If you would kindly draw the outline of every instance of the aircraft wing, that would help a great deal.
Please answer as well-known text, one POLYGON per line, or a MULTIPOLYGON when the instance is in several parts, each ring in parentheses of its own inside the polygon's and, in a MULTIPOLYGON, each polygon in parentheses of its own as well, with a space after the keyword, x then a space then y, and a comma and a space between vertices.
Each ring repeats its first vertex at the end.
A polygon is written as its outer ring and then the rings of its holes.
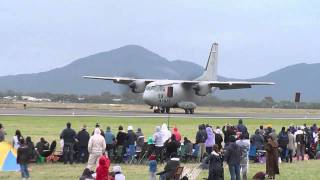
POLYGON ((124 77, 110 77, 94 76, 83 76, 83 78, 90 79, 105 80, 109 80, 115 82, 113 83, 125 84, 127 85, 135 81, 143 81, 147 84, 151 83, 152 82, 156 80, 148 79, 139 79, 124 77))
POLYGON ((207 84, 208 86, 215 87, 219 88, 220 90, 237 89, 250 88, 254 85, 273 85, 276 83, 270 82, 256 82, 238 81, 182 81, 181 83, 186 86, 190 86, 200 84, 207 84))

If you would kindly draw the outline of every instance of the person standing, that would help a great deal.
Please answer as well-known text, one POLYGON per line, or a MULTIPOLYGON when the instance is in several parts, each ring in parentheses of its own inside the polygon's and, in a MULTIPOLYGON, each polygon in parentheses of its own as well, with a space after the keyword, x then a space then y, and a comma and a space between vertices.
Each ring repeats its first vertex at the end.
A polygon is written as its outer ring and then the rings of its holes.
POLYGON ((285 129, 285 127, 282 127, 282 128, 278 136, 278 142, 279 146, 281 149, 281 154, 280 156, 282 161, 286 160, 287 158, 287 153, 288 155, 287 148, 289 141, 288 135, 285 129))
POLYGON ((115 137, 111 130, 112 129, 108 126, 106 129, 105 135, 106 147, 106 151, 108 152, 108 156, 111 157, 113 157, 114 153, 115 145, 115 137))
POLYGON ((156 131, 153 135, 153 141, 155 145, 155 151, 157 155, 157 159, 161 161, 162 163, 163 159, 163 145, 164 147, 163 137, 162 135, 160 126, 158 126, 156 127, 156 131))
POLYGON ((286 160, 288 162, 289 160, 291 164, 292 162, 292 157, 295 147, 295 143, 294 136, 290 130, 289 129, 287 130, 288 134, 288 139, 289 139, 287 147, 288 151, 288 156, 286 160))
POLYGON ((209 173, 208 180, 223 180, 224 178, 223 160, 223 157, 220 152, 219 147, 217 144, 213 146, 213 150, 209 156, 206 161, 206 163, 209 163, 209 173))
POLYGON ((86 129, 86 125, 83 125, 82 130, 78 132, 77 136, 78 142, 78 156, 77 161, 80 162, 84 163, 87 162, 88 158, 88 144, 90 137, 90 136, 86 129))
POLYGON ((198 147, 199 159, 201 161, 203 157, 205 150, 205 142, 207 138, 207 133, 205 129, 205 125, 203 124, 201 125, 199 125, 198 130, 196 136, 196 143, 198 147))
POLYGON ((2 124, 0 122, 0 142, 6 141, 5 140, 5 134, 6 136, 5 130, 2 124))
POLYGON ((133 159, 135 156, 135 145, 137 138, 137 136, 133 130, 133 127, 132 126, 128 126, 128 129, 127 140, 129 152, 128 151, 129 157, 129 161, 133 160, 133 159))
POLYGON ((266 154, 266 174, 268 175, 269 179, 275 179, 275 175, 278 174, 279 174, 278 157, 278 145, 276 141, 270 136, 268 136, 267 139, 267 143, 265 148, 267 153, 266 154))
POLYGON ((64 142, 63 152, 63 156, 64 164, 67 164, 69 160, 70 165, 71 164, 73 164, 74 149, 74 145, 76 140, 76 133, 71 127, 71 123, 69 122, 65 125, 67 126, 62 132, 60 136, 61 140, 62 138, 64 142))
POLYGON ((249 163, 248 158, 248 154, 250 146, 250 140, 248 139, 246 139, 246 135, 245 134, 241 134, 240 136, 240 140, 236 141, 236 143, 240 148, 241 153, 240 156, 240 169, 242 173, 242 180, 247 180, 248 164, 249 163))
POLYGON ((125 152, 126 147, 125 149, 125 147, 127 138, 127 133, 125 132, 124 131, 122 126, 120 125, 118 129, 118 133, 116 137, 116 145, 117 157, 118 161, 122 162, 123 160, 123 156, 125 152))
POLYGON ((138 153, 137 155, 138 159, 140 159, 142 155, 143 145, 144 147, 144 142, 145 138, 143 133, 142 132, 141 128, 138 128, 136 134, 137 138, 136 145, 136 152, 138 153))
POLYGON ((156 156, 155 154, 151 154, 148 159, 149 159, 149 180, 156 180, 156 176, 157 166, 156 156))
POLYGON ((225 155, 225 159, 229 167, 230 177, 231 175, 231 180, 240 180, 240 159, 241 151, 239 145, 236 144, 236 139, 234 136, 230 136, 229 139, 230 140, 229 144, 226 148, 225 155))
POLYGON ((211 154, 211 153, 213 149, 214 144, 215 146, 215 133, 214 135, 213 131, 211 127, 206 127, 207 138, 205 142, 206 150, 207 154, 211 154))
POLYGON ((215 134, 215 144, 217 144, 219 148, 219 152, 222 148, 222 143, 223 141, 222 132, 219 126, 217 126, 214 132, 215 134))
POLYGON ((302 128, 298 127, 298 129, 295 133, 295 139, 297 144, 297 148, 296 155, 298 162, 301 156, 301 159, 303 162, 304 158, 306 143, 305 138, 306 138, 305 136, 305 132, 300 129, 302 128))
POLYGON ((29 176, 28 166, 30 158, 30 151, 28 147, 25 143, 24 139, 20 137, 19 141, 20 145, 17 151, 17 164, 21 165, 20 166, 21 175, 23 180, 28 179, 29 179, 30 175, 29 176))
POLYGON ((16 130, 15 135, 12 140, 12 144, 15 149, 18 149, 20 145, 19 140, 19 139, 23 138, 23 137, 20 130, 16 130))
POLYGON ((104 137, 101 136, 101 132, 99 128, 96 128, 94 131, 94 135, 90 137, 88 145, 88 148, 89 156, 87 168, 92 170, 92 168, 96 166, 98 163, 98 159, 99 161, 100 156, 102 156, 105 151, 106 147, 106 143, 104 137))

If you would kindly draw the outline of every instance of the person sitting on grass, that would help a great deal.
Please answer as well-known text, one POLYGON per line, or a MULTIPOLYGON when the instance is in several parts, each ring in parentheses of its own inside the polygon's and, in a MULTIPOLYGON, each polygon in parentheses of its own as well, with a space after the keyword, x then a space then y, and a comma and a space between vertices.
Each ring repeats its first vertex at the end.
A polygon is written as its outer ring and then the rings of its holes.
POLYGON ((79 180, 93 180, 96 179, 92 176, 92 172, 89 170, 91 169, 85 168, 82 174, 82 175, 79 180))
POLYGON ((121 167, 119 166, 114 166, 113 168, 113 172, 115 175, 114 180, 125 180, 125 176, 122 174, 121 167))
POLYGON ((41 137, 39 142, 37 143, 35 147, 37 151, 40 156, 45 157, 46 155, 46 151, 50 150, 49 149, 49 143, 42 137, 41 137))
MULTIPOLYGON (((99 159, 99 164, 97 168, 96 169, 96 180, 108 180, 109 178, 108 179, 109 172, 110 162, 109 158, 105 155, 102 155, 99 159)), ((99 135, 101 136, 100 133, 99 135)))
POLYGON ((20 145, 17 151, 17 164, 21 165, 20 166, 21 175, 23 180, 29 179, 30 175, 29 176, 28 166, 30 158, 30 151, 27 145, 22 137, 19 139, 19 143, 20 145))

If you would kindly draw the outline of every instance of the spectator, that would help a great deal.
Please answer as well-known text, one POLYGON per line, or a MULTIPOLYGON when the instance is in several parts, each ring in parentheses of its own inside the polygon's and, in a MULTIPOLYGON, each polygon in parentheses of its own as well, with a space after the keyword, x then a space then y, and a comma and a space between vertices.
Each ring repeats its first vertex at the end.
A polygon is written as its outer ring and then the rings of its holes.
POLYGON ((206 127, 206 129, 207 137, 205 142, 206 150, 207 154, 211 154, 212 150, 213 150, 213 146, 215 143, 215 133, 214 135, 213 131, 211 127, 206 127))
POLYGON ((117 152, 117 157, 119 161, 122 161, 122 158, 125 152, 125 148, 127 137, 127 133, 123 131, 123 127, 120 125, 118 129, 119 130, 116 138, 117 142, 116 140, 117 152))
POLYGON ((67 126, 62 132, 60 136, 61 140, 62 138, 64 142, 63 152, 63 156, 64 164, 67 164, 69 160, 70 165, 71 164, 73 164, 74 150, 74 146, 76 138, 76 132, 71 128, 71 124, 69 121, 66 126, 67 126))
POLYGON ((209 173, 208 180, 223 180, 224 178, 223 160, 223 157, 220 152, 218 145, 217 144, 213 146, 213 150, 206 161, 206 163, 209 163, 209 173))
POLYGON ((251 140, 253 145, 255 146, 257 150, 262 150, 264 149, 263 145, 264 147, 264 139, 262 135, 260 134, 260 130, 258 129, 256 130, 254 135, 252 135, 250 140, 251 140))
POLYGON ((86 168, 85 168, 82 174, 82 175, 79 180, 93 180, 96 178, 93 177, 91 172, 90 169, 86 168))
POLYGON ((163 133, 162 135, 161 130, 159 126, 156 127, 156 131, 153 135, 153 141, 155 145, 155 151, 157 155, 157 159, 161 161, 162 163, 163 159, 163 148, 164 144, 163 139, 163 133))
POLYGON ((114 155, 115 143, 116 142, 115 139, 115 135, 111 132, 111 128, 109 126, 106 128, 105 137, 106 145, 106 149, 108 153, 108 156, 111 157, 114 155))
POLYGON ((201 125, 199 125, 197 134, 196 135, 196 147, 197 145, 200 161, 201 161, 205 152, 205 142, 207 138, 207 133, 205 129, 205 125, 203 124, 201 125))
POLYGON ((292 158, 295 146, 295 143, 294 136, 290 130, 288 128, 288 143, 287 147, 288 151, 288 156, 286 160, 288 163, 289 159, 291 164, 292 162, 292 158))
POLYGON ((273 136, 268 136, 267 139, 267 143, 265 148, 267 152, 266 157, 266 174, 268 175, 269 179, 275 179, 275 175, 278 174, 279 174, 278 157, 278 145, 276 141, 271 137, 273 136))
POLYGON ((222 132, 219 126, 218 125, 215 131, 214 130, 215 136, 215 144, 217 144, 219 148, 219 152, 222 148, 222 143, 223 141, 222 132))
POLYGON ((171 156, 178 153, 177 152, 180 147, 180 142, 176 141, 175 136, 176 135, 172 134, 170 141, 167 141, 165 147, 166 145, 166 148, 167 158, 173 157, 171 156))
POLYGON ((77 161, 80 162, 84 163, 87 162, 88 158, 88 144, 90 137, 90 136, 86 129, 86 125, 83 125, 82 130, 78 132, 77 136, 78 142, 78 156, 77 161))
POLYGON ((98 164, 98 160, 101 155, 105 152, 106 146, 105 139, 101 136, 99 127, 98 129, 97 127, 94 132, 94 135, 90 137, 88 145, 89 158, 87 168, 91 169, 98 164))
POLYGON ((247 180, 248 164, 249 162, 248 158, 249 146, 250 148, 250 143, 249 139, 246 139, 246 135, 245 134, 241 134, 240 136, 240 140, 236 141, 236 143, 240 148, 241 153, 240 154, 240 169, 242 173, 242 180, 247 180))
POLYGON ((149 180, 156 180, 156 176, 157 166, 156 156, 155 154, 151 154, 149 157, 149 180))
POLYGON ((245 134, 247 137, 248 133, 247 128, 243 123, 243 121, 244 120, 240 119, 238 120, 238 124, 236 128, 238 132, 242 133, 240 134, 245 134))
POLYGON ((161 131, 163 139, 163 143, 164 143, 171 138, 171 133, 168 129, 167 124, 163 123, 165 124, 162 124, 161 131))
POLYGON ((174 127, 173 130, 172 134, 174 134, 176 139, 176 141, 181 142, 181 135, 177 127, 174 127))
POLYGON ((263 137, 265 133, 265 131, 263 125, 260 125, 259 129, 258 130, 258 131, 261 137, 262 136, 263 137))
MULTIPOLYGON (((96 169, 96 180, 108 180, 109 172, 110 162, 109 158, 105 155, 103 155, 99 157, 99 163, 97 168, 96 169)), ((99 128, 95 128, 98 130, 99 130, 99 131, 98 135, 103 138, 100 133, 100 132, 99 128)), ((95 132, 94 136, 96 136, 96 129, 95 132)), ((104 139, 103 142, 105 142, 104 139)))
POLYGON ((175 155, 173 155, 173 156, 167 163, 164 168, 164 171, 158 174, 160 174, 160 180, 167 180, 172 179, 177 168, 178 167, 180 166, 180 159, 175 155))
POLYGON ((304 161, 305 148, 306 144, 305 139, 306 138, 305 135, 304 130, 303 132, 299 126, 298 129, 295 134, 295 137, 297 145, 297 150, 296 155, 298 162, 301 156, 302 161, 303 159, 304 161))
POLYGON ((230 142, 228 146, 226 147, 225 152, 225 159, 229 167, 229 169, 231 180, 240 180, 240 158, 241 152, 240 148, 236 143, 236 138, 233 136, 231 136, 229 140, 230 140, 230 142))
POLYGON ((50 147, 49 148, 49 143, 42 137, 41 136, 40 140, 36 145, 36 150, 40 156, 45 157, 46 155, 46 151, 48 151, 50 147))
POLYGON ((28 169, 28 165, 30 158, 30 152, 28 147, 25 143, 24 139, 21 136, 19 140, 20 145, 17 151, 17 164, 21 165, 20 166, 20 168, 22 179, 28 179, 30 177, 28 169))
POLYGON ((19 139, 23 138, 22 134, 21 136, 21 131, 20 130, 16 130, 15 135, 12 140, 12 144, 15 149, 18 149, 20 145, 19 143, 19 139))
MULTIPOLYGON (((99 128, 101 133, 101 137, 102 135, 104 139, 105 136, 105 133, 104 132, 100 127, 99 123, 96 123, 95 128, 99 128)), ((93 130, 92 135, 94 135, 94 131, 93 130)))
POLYGON ((231 136, 235 136, 236 135, 234 127, 228 124, 225 125, 225 127, 224 125, 222 129, 224 136, 225 147, 226 145, 227 147, 230 141, 231 136))
POLYGON ((37 156, 37 152, 36 154, 34 143, 32 141, 30 136, 29 135, 26 139, 26 145, 28 146, 30 158, 29 156, 30 161, 31 160, 36 160, 37 156))
POLYGON ((269 132, 269 136, 271 136, 274 141, 278 142, 278 137, 276 133, 276 131, 277 130, 273 129, 272 129, 270 134, 269 132))
POLYGON ((136 151, 138 154, 138 158, 140 158, 141 154, 144 144, 144 140, 145 138, 143 133, 142 132, 141 128, 138 128, 136 134, 137 138, 136 145, 136 151))
POLYGON ((5 134, 6 136, 5 130, 2 124, 0 122, 0 142, 6 141, 5 140, 5 134))
POLYGON ((125 176, 122 174, 121 167, 119 166, 115 166, 113 167, 113 171, 115 175, 115 176, 114 180, 125 180, 125 176))
POLYGON ((135 156, 135 144, 137 139, 137 135, 134 133, 133 128, 132 126, 128 126, 128 130, 127 139, 128 147, 129 153, 128 151, 129 156, 129 160, 133 160, 133 159, 135 156))
POLYGON ((282 127, 282 128, 278 136, 278 142, 279 146, 281 149, 281 154, 280 156, 282 161, 286 160, 287 158, 287 148, 289 141, 288 135, 285 129, 285 127, 282 127))

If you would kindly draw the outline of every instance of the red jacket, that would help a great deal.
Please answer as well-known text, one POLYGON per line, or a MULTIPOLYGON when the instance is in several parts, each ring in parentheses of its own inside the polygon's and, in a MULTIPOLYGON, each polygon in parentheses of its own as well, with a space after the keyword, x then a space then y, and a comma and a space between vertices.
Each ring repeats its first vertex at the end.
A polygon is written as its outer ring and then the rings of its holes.
POLYGON ((178 132, 178 128, 175 127, 173 130, 173 133, 171 134, 174 134, 177 141, 180 142, 181 140, 181 135, 179 131, 178 132))
POLYGON ((108 180, 108 176, 110 164, 110 160, 105 156, 104 155, 99 158, 99 165, 96 170, 96 180, 108 180))

